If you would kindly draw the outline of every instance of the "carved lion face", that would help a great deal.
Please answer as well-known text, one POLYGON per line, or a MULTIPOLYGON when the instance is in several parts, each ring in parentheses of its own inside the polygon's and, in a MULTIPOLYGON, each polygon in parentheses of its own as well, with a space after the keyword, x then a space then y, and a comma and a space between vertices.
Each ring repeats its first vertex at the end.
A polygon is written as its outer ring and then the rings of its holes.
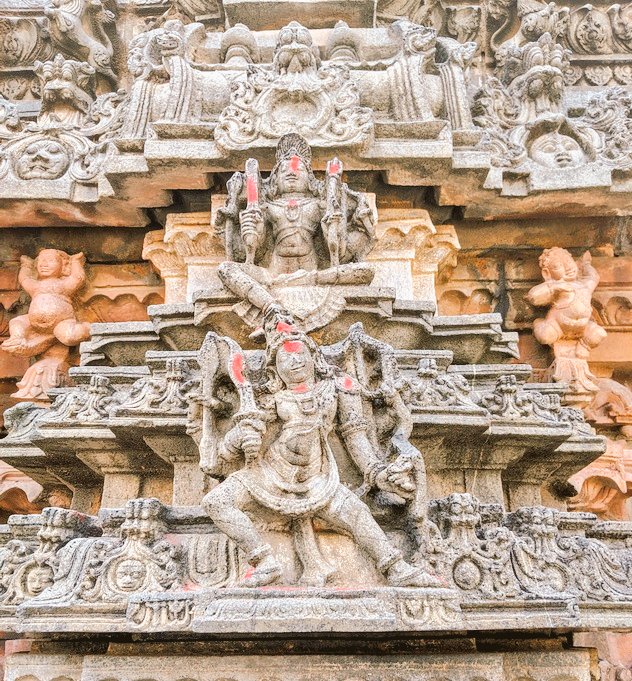
POLYGON ((39 179, 57 179, 64 175, 70 163, 70 159, 67 151, 61 143, 53 139, 41 139, 30 144, 25 148, 21 157, 15 162, 15 173, 23 180, 39 179))
POLYGON ((559 168, 576 167, 586 162, 586 157, 584 152, 576 140, 567 135, 560 134, 559 132, 549 132, 536 139, 531 146, 530 155, 533 161, 543 166, 550 168, 559 168))
POLYGON ((145 580, 146 574, 146 567, 138 560, 128 559, 120 562, 116 568, 115 575, 115 581, 118 588, 127 592, 136 591, 141 589, 145 580))

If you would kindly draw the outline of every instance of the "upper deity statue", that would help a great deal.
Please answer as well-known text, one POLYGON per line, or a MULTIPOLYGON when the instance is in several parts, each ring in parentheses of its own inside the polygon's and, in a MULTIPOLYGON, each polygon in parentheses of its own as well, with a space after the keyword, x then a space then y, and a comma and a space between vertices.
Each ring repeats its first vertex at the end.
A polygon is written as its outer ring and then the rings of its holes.
POLYGON ((281 290, 290 287, 309 287, 308 296, 314 296, 320 287, 325 287, 312 308, 301 315, 300 310, 292 309, 306 331, 322 326, 333 319, 344 306, 344 299, 331 293, 330 286, 369 284, 374 274, 370 266, 361 262, 374 243, 375 237, 373 212, 364 195, 351 190, 342 180, 342 163, 335 158, 328 163, 325 181, 317 180, 312 169, 310 147, 302 137, 296 134, 288 134, 281 138, 277 147, 276 163, 269 177, 263 180, 260 176, 256 159, 247 160, 245 174, 235 173, 228 184, 229 196, 225 206, 218 213, 215 227, 224 240, 229 261, 220 265, 218 274, 225 287, 246 303, 240 308, 242 317, 253 325, 260 325, 262 317, 272 304, 287 304, 281 290))

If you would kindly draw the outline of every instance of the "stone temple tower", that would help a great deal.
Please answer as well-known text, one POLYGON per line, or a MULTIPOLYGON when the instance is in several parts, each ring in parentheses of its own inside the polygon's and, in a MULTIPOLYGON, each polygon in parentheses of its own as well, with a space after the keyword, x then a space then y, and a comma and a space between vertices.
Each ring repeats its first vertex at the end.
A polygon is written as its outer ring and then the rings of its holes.
POLYGON ((7 681, 630 681, 632 666, 632 366, 632 3, 428 0, 0 0, 0 406, 4 421, 0 447, 0 627, 7 681))

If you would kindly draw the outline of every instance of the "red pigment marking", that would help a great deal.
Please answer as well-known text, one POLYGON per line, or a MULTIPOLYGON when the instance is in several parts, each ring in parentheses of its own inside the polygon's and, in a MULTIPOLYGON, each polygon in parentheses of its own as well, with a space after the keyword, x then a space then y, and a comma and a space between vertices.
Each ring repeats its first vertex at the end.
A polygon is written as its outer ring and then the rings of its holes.
POLYGON ((346 389, 351 389, 353 386, 353 381, 351 377, 347 376, 345 376, 343 380, 343 387, 346 389))
POLYGON ((298 353, 302 351, 303 347, 303 343, 300 341, 285 341, 283 344, 283 348, 285 352, 292 353, 298 353))
POLYGON ((244 578, 247 579, 251 577, 252 576, 254 572, 254 568, 252 567, 248 567, 245 573, 244 578))
POLYGON ((293 325, 286 322, 281 321, 277 323, 276 330, 279 333, 287 333, 295 331, 295 327, 293 325))
POLYGON ((288 207, 293 208, 295 208, 298 204, 296 199, 289 199, 288 202, 288 207))
POLYGON ((308 387, 305 383, 301 383, 293 388, 291 392, 298 393, 305 393, 308 391, 308 387))
POLYGON ((256 203, 258 200, 258 190, 257 183, 254 177, 247 177, 247 203, 256 203))
POLYGON ((329 163, 329 167, 328 169, 329 175, 337 175, 340 171, 340 163, 337 161, 330 161, 329 163))
POLYGON ((295 155, 293 155, 290 159, 290 168, 293 172, 297 172, 299 168, 300 158, 299 156, 295 155))
POLYGON ((235 355, 232 361, 232 370, 236 381, 240 384, 245 383, 245 379, 243 373, 243 355, 240 353, 235 355))

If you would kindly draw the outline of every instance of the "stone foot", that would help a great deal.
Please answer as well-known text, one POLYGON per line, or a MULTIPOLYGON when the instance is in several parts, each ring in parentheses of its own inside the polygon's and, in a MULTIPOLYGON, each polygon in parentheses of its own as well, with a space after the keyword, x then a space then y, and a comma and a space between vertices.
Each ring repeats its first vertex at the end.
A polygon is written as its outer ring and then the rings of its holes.
POLYGON ((307 570, 303 572, 299 580, 299 585, 305 587, 313 587, 320 588, 324 587, 331 577, 337 571, 329 565, 326 568, 318 570, 307 570))
POLYGON ((271 554, 264 557, 252 571, 248 571, 241 583, 241 586, 255 588, 270 585, 278 580, 282 572, 281 567, 277 560, 271 554))
POLYGON ((445 586, 439 578, 424 572, 421 568, 415 567, 400 559, 390 567, 387 573, 387 581, 390 586, 403 587, 434 587, 445 586))

